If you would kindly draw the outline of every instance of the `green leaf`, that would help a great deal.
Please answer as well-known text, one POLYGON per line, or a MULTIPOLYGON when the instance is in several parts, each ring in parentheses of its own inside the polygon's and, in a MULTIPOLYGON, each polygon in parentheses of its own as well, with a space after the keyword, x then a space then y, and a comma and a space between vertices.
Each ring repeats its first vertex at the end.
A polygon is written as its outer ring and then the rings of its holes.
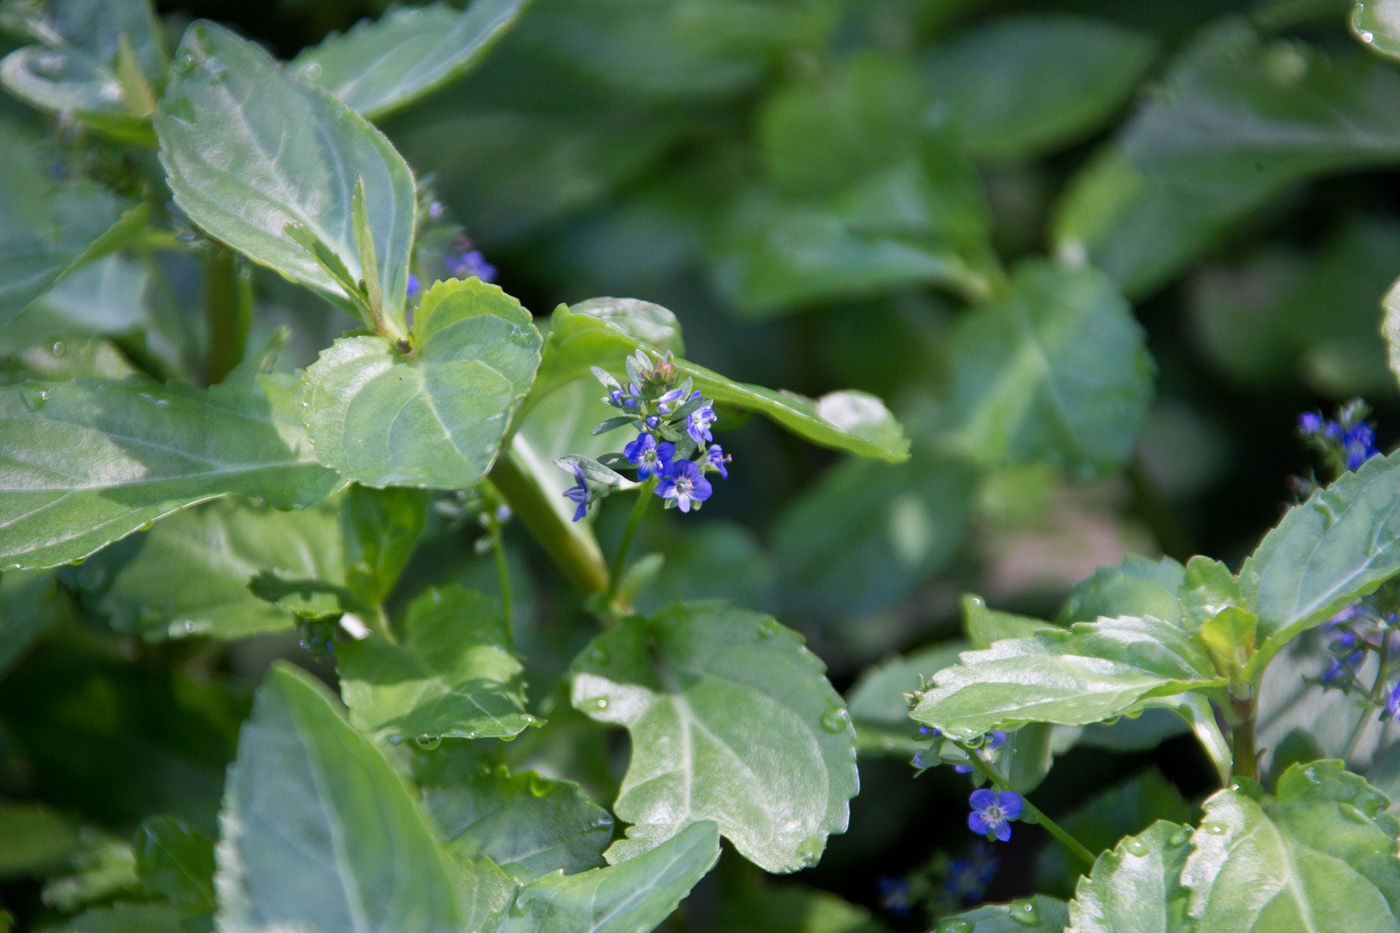
POLYGON ((990 649, 963 653, 958 664, 936 674, 911 717, 958 738, 974 738, 996 729, 1033 722, 1083 726, 1157 705, 1171 705, 1170 698, 1182 693, 1223 686, 1225 679, 1217 675, 1203 648, 1178 625, 1149 617, 1122 617, 1077 624, 1066 630, 1044 630, 1031 637, 997 642, 990 649))
POLYGON ((1229 19, 1206 33, 1178 57, 1161 81, 1172 93, 1146 98, 1136 114, 1066 190, 1052 228, 1057 254, 1085 258, 1116 280, 1130 297, 1143 296, 1166 283, 1266 202, 1290 186, 1313 177, 1394 164, 1400 156, 1400 76, 1387 64, 1361 53, 1329 48, 1325 53, 1291 39, 1265 43, 1245 23, 1229 19))
POLYGON ((457 859, 455 861, 459 909, 462 919, 462 931, 496 931, 502 914, 515 897, 518 885, 504 871, 489 858, 473 859, 457 859))
MULTIPOLYGON (((135 554, 120 553, 112 582, 96 605, 117 629, 152 640, 198 635, 229 639, 290 629, 296 620, 287 608, 270 604, 249 591, 250 580, 262 573, 298 580, 343 581, 345 572, 335 506, 323 506, 296 512, 278 512, 249 499, 231 499, 196 507, 170 516, 135 543, 135 554)), ((92 558, 102 567, 105 554, 92 558)))
POLYGON ((868 911, 826 891, 794 885, 755 885, 739 894, 725 893, 719 915, 712 930, 716 933, 748 933, 759 930, 769 933, 887 933, 887 927, 872 918, 868 911))
POLYGON ((1032 898, 1015 901, 1009 904, 984 906, 940 921, 947 933, 1060 933, 1068 921, 1068 909, 1065 902, 1053 898, 1037 895, 1032 898), (955 925, 960 920, 962 925, 955 925))
POLYGON ((218 848, 219 929, 231 933, 279 928, 373 931, 460 931, 456 897, 445 856, 403 782, 381 751, 347 724, 323 687, 307 674, 279 662, 257 692, 252 713, 240 736, 238 758, 229 771, 221 820, 223 835, 218 848))
POLYGON ((44 928, 46 933, 131 933, 136 930, 145 933, 189 933, 178 911, 169 906, 160 904, 117 903, 110 906, 89 910, 59 926, 44 928))
POLYGON ((857 749, 859 753, 875 752, 905 756, 911 755, 928 742, 914 739, 915 729, 909 719, 909 705, 906 694, 920 689, 925 675, 956 663, 958 653, 968 648, 962 642, 952 642, 932 646, 901 656, 894 656, 868 668, 862 673, 847 695, 849 711, 857 732, 857 749))
POLYGON ((392 9, 376 21, 363 20, 345 34, 333 36, 316 46, 303 50, 288 66, 294 73, 322 87, 370 120, 406 106, 470 72, 513 25, 529 0, 474 0, 463 13, 443 3, 409 9, 392 9))
POLYGON ((781 591, 787 611, 797 617, 842 620, 874 612, 904 600, 952 562, 962 545, 979 476, 965 461, 916 450, 910 459, 898 465, 854 459, 838 465, 788 503, 774 530, 774 551, 782 581, 781 591))
POLYGON ((43 0, 43 2, 8 2, 0 13, 0 25, 56 47, 71 47, 108 64, 115 62, 124 43, 129 46, 133 57, 146 77, 152 80, 160 78, 165 65, 160 26, 151 3, 146 0, 43 0))
POLYGON ((1123 933, 1127 931, 1171 931, 1187 929, 1186 902, 1179 879, 1189 853, 1190 829, 1175 823, 1159 821, 1140 834, 1123 840, 1112 852, 1101 855, 1095 863, 1091 875, 1080 879, 1074 900, 1070 902, 1068 933, 1123 933))
POLYGON ((719 836, 715 822, 702 821, 689 826, 670 839, 624 863, 567 876, 560 873, 548 875, 521 888, 509 912, 498 928, 498 933, 645 933, 662 923, 719 858, 719 836))
POLYGON ((178 820, 168 817, 157 817, 145 821, 139 829, 133 846, 138 874, 146 890, 154 895, 166 898, 184 914, 211 914, 215 908, 215 895, 213 883, 215 864, 212 840, 178 820))
POLYGON ((1290 767, 1279 780, 1277 796, 1260 802, 1236 790, 1222 790, 1205 802, 1203 821, 1190 840, 1194 847, 1181 876, 1181 884, 1190 890, 1190 916, 1202 929, 1237 930, 1315 929, 1369 931, 1400 931, 1400 859, 1395 858, 1397 830, 1396 820, 1384 813, 1388 801, 1335 759, 1290 767))
POLYGON ((35 107, 52 114, 71 114, 87 124, 122 140, 149 144, 152 138, 149 126, 149 112, 138 114, 130 112, 124 99, 123 88, 113 68, 75 48, 67 47, 28 46, 11 52, 0 61, 0 82, 9 93, 35 107))
POLYGON ((964 633, 973 648, 988 649, 994 642, 1007 639, 1030 637, 1040 630, 1054 628, 1053 624, 1031 617, 990 609, 982 598, 971 594, 965 594, 961 600, 964 633))
POLYGON ((180 385, 138 381, 79 380, 65 385, 33 384, 0 388, 0 564, 7 569, 49 567, 81 558, 163 516, 200 501, 235 494, 256 496, 279 508, 305 508, 328 496, 342 481, 312 458, 296 400, 277 380, 265 376, 256 383, 218 386, 205 390, 180 385))
POLYGON ((177 204, 191 219, 211 235, 258 262, 343 304, 346 290, 285 229, 290 226, 302 227, 338 259, 356 281, 365 277, 353 232, 351 198, 356 180, 363 180, 389 326, 402 325, 416 204, 415 182, 406 164, 383 135, 345 105, 284 70, 258 46, 213 23, 199 20, 188 28, 175 55, 171 79, 155 116, 161 159, 177 204))
POLYGON ((1289 510, 1277 527, 1269 532, 1242 568, 1238 579, 1243 597, 1258 616, 1259 650, 1250 665, 1255 674, 1294 636, 1323 622, 1400 571, 1400 464, 1400 457, 1375 457, 1289 510))
POLYGON ((14 125, 6 121, 0 122, 0 158, 6 169, 0 176, 0 325, 4 325, 43 294, 68 271, 120 220, 126 203, 96 183, 84 178, 58 180, 50 172, 52 165, 63 165, 55 158, 46 160, 43 148, 14 125))
POLYGON ((801 637, 766 616, 712 601, 672 606, 648 619, 633 617, 595 639, 571 668, 573 705, 597 721, 621 724, 630 731, 634 750, 613 813, 634 825, 606 854, 611 863, 631 860, 698 820, 717 820, 721 831, 745 857, 771 872, 793 871, 816 862, 830 833, 846 830, 849 800, 859 787, 854 765, 855 732, 844 704, 825 678, 821 662, 803 647, 801 637))
POLYGON ((936 109, 954 126, 963 145, 975 158, 999 161, 1026 160, 1067 146, 1094 132, 1130 100, 1157 51, 1153 37, 1105 21, 1065 15, 1025 15, 994 18, 926 51, 923 64, 936 109))
POLYGON ((1400 7, 1391 0, 1357 0, 1352 7, 1350 25, 1353 34, 1374 51, 1391 58, 1400 58, 1400 7))
POLYGON ((991 465, 1046 460, 1103 473, 1123 466, 1131 459, 1134 437, 1144 422, 1153 389, 1153 364, 1130 306, 1106 277, 1089 268, 1066 269, 1041 261, 1028 261, 1015 271, 1007 294, 969 312, 955 332, 952 349, 955 408, 961 423, 958 433, 968 454, 991 465))
POLYGON ((415 549, 426 523, 432 494, 412 489, 373 489, 354 484, 347 490, 341 512, 341 527, 345 550, 346 577, 350 586, 371 604, 379 604, 389 596, 415 549))
POLYGON ((1186 566, 1180 587, 1180 600, 1186 624, 1196 629, 1229 607, 1242 607, 1247 605, 1240 589, 1239 582, 1223 563, 1198 555, 1192 557, 1186 566))
POLYGON ((1182 620, 1183 612, 1178 595, 1185 572, 1180 563, 1168 556, 1153 560, 1130 554, 1121 564, 1100 568, 1092 575, 1074 586, 1057 619, 1062 624, 1078 621, 1092 622, 1101 617, 1129 615, 1151 616, 1169 621, 1182 620))
POLYGON ((80 826, 70 817, 39 804, 14 802, 0 799, 0 836, 7 842, 0 850, 0 877, 9 878, 40 874, 65 866, 73 855, 81 850, 83 843, 80 826))
MULTIPOLYGON (((755 411, 815 444, 899 463, 908 456, 908 444, 898 423, 878 398, 858 391, 836 391, 814 400, 791 392, 775 391, 729 380, 712 371, 678 358, 675 365, 680 379, 691 378, 695 389, 721 403, 755 411)), ((614 303, 603 306, 586 304, 570 307, 561 305, 553 314, 535 389, 529 405, 566 383, 589 374, 589 365, 598 365, 619 377, 625 372, 623 364, 628 355, 640 349, 661 351, 638 334, 646 330, 668 334, 673 331, 649 309, 640 321, 614 303)))
POLYGON ((58 580, 54 575, 27 571, 11 571, 0 575, 0 678, 18 660, 35 641, 51 628, 72 618, 73 610, 68 598, 58 585, 58 580))
POLYGON ((543 778, 533 771, 512 774, 503 766, 470 775, 459 783, 424 788, 425 803, 440 828, 449 852, 463 858, 488 857, 519 881, 528 881, 557 870, 570 874, 601 866, 603 851, 612 840, 613 821, 610 815, 587 799, 576 784, 543 778))
POLYGON ((439 282, 429 290, 416 311, 413 329, 414 356, 407 359, 389 338, 377 336, 339 338, 305 374, 303 400, 307 408, 307 431, 321 461, 351 479, 373 487, 394 485, 451 488, 472 486, 490 469, 515 408, 528 390, 539 362, 540 337, 527 311, 498 287, 475 280, 439 282))
POLYGON ((339 650, 342 693, 356 727, 395 742, 422 737, 513 737, 538 720, 526 712, 522 666, 514 651, 507 623, 495 601, 456 586, 425 591, 409 607, 404 625, 404 640, 396 645, 374 636, 344 645, 339 650))

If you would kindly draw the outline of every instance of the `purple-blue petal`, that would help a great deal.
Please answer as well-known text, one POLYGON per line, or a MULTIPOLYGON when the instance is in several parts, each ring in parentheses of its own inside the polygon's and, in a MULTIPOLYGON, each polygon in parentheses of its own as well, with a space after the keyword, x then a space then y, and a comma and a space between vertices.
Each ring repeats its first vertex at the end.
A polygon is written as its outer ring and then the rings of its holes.
POLYGON ((969 802, 972 808, 979 810, 984 810, 996 804, 997 798, 995 792, 987 788, 982 788, 973 791, 969 798, 969 802))
POLYGON ((1024 806, 1024 800, 1017 792, 1007 791, 998 795, 998 803, 1007 819, 1016 819, 1022 814, 1024 806))
POLYGON ((1000 821, 992 828, 996 839, 1001 842, 1008 842, 1012 833, 1012 829, 1010 823, 1005 821, 1000 821))
POLYGON ((991 828, 987 821, 981 813, 976 810, 969 814, 967 822, 969 827, 973 832, 984 836, 989 832, 991 828))

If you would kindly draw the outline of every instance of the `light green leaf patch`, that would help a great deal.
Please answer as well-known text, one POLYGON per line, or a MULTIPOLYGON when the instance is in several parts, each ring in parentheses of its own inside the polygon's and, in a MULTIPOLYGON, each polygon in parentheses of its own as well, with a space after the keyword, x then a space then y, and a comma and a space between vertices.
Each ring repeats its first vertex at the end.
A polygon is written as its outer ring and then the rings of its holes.
POLYGON ((514 410, 530 386, 539 363, 540 337, 527 311, 498 287, 474 280, 439 282, 428 291, 416 312, 412 338, 415 354, 410 358, 387 337, 367 336, 339 338, 305 374, 303 395, 309 436, 322 463, 365 485, 464 488, 477 482, 491 467, 514 410))
POLYGON ((740 853, 770 872, 794 871, 817 862, 829 834, 846 830, 849 800, 859 789, 855 766, 855 732, 844 703, 825 678, 822 663, 803 646, 801 637, 764 615, 738 610, 717 601, 672 606, 649 618, 633 617, 595 639, 572 666, 572 704, 594 719, 627 727, 634 751, 613 812, 634 826, 606 854, 611 863, 633 859, 697 821, 714 820, 740 853))
POLYGON ((43 568, 79 559, 167 514, 200 501, 235 494, 255 496, 278 508, 305 508, 327 497, 343 481, 315 461, 303 429, 295 396, 271 376, 253 383, 221 385, 206 389, 144 381, 77 380, 66 385, 30 384, 0 388, 0 566, 43 568))
POLYGON ((275 665, 255 697, 252 715, 242 729, 237 759, 229 771, 220 821, 222 837, 217 849, 218 926, 221 931, 237 933, 294 928, 392 933, 411 929, 428 933, 460 933, 457 899, 446 858, 404 783, 381 751, 347 724, 325 690, 307 674, 284 664, 275 665))
POLYGON ((522 666, 515 654, 509 630, 497 604, 481 594, 454 586, 426 591, 409 606, 404 626, 404 638, 398 645, 373 637, 343 645, 339 650, 342 693, 356 727, 386 739, 513 737, 538 720, 526 712, 522 666))
POLYGON ((1191 849, 1187 844, 1192 834, 1188 827, 1165 821, 1158 821, 1141 834, 1124 839, 1115 849, 1100 856, 1089 875, 1080 879, 1074 900, 1070 902, 1068 933, 1140 933, 1182 931, 1187 930, 1186 915, 1187 902, 1180 883, 1181 873, 1191 849))
POLYGON ((260 47, 209 21, 197 21, 188 28, 174 57, 172 76, 155 116, 161 158, 176 202, 198 226, 236 250, 343 305, 347 300, 345 287, 286 230, 296 226, 327 250, 344 269, 351 285, 367 279, 354 229, 352 195, 358 179, 364 184, 367 218, 377 256, 377 274, 389 319, 402 323, 416 204, 416 186, 406 163, 379 131, 335 98, 287 72, 260 47))
POLYGON ((1008 904, 988 905, 939 921, 947 933, 1058 933, 1064 929, 1067 922, 1067 907, 1064 901, 1039 895, 1030 898, 1014 901, 1008 904))
POLYGON ((1171 706, 1176 695, 1224 685, 1203 648, 1178 625, 1149 617, 1121 617, 1076 624, 1066 630, 1044 630, 1030 637, 998 641, 986 650, 963 653, 958 664, 937 673, 911 716, 956 738, 968 739, 1011 726, 1039 722, 1076 726, 1094 723, 1153 706, 1171 706))
POLYGON ((376 21, 363 20, 344 35, 335 36, 297 55, 288 68, 314 84, 318 84, 368 119, 374 119, 415 101, 472 70, 512 26, 529 0, 473 0, 466 11, 459 11, 441 2, 418 8, 392 9, 376 21))
POLYGON ((1190 890, 1190 917, 1203 929, 1240 931, 1325 930, 1343 933, 1381 933, 1400 929, 1400 859, 1396 858, 1397 823, 1385 810, 1388 800, 1359 777, 1346 771, 1339 760, 1327 760, 1292 766, 1279 779, 1277 796, 1257 801, 1236 790, 1224 790, 1205 801, 1203 821, 1191 838, 1192 850, 1181 875, 1181 884, 1190 890))
MULTIPOLYGON (((878 398, 860 391, 837 391, 817 399, 732 381, 708 369, 678 358, 675 365, 681 379, 692 378, 694 387, 717 402, 757 412, 799 436, 819 445, 895 462, 908 458, 908 442, 901 427, 878 398)), ((537 400, 567 382, 589 375, 589 365, 599 365, 620 378, 625 378, 624 358, 639 349, 661 353, 666 347, 651 343, 652 337, 674 340, 679 334, 672 315, 658 316, 658 306, 646 305, 643 313, 634 306, 620 306, 615 300, 601 299, 571 307, 561 305, 553 314, 533 398, 537 400)))

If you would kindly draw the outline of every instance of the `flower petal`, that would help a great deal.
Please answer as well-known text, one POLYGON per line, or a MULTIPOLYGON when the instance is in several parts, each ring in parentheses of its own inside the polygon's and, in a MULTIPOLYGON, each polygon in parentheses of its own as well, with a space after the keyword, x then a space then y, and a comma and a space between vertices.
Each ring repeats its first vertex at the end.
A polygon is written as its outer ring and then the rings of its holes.
POLYGON ((998 803, 1007 819, 1017 819, 1023 811, 1024 805, 1023 798, 1015 792, 1007 791, 998 795, 998 803))
POLYGON ((975 834, 984 835, 991 831, 991 827, 980 812, 974 811, 968 815, 968 826, 975 834))
POLYGON ((972 792, 969 799, 970 805, 975 809, 980 810, 984 810, 991 806, 995 805, 997 801, 996 794, 993 790, 986 788, 982 788, 972 792))

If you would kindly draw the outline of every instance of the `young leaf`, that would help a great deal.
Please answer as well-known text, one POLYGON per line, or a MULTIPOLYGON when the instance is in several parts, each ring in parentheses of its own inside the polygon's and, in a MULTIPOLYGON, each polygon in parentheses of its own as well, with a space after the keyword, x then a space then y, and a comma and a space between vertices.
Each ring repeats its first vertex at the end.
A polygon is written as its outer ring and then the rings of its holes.
POLYGON ((632 735, 633 754, 613 812, 634 825, 606 854, 613 864, 635 858, 699 820, 716 820, 722 833, 747 858, 771 872, 795 871, 816 862, 829 834, 846 830, 849 800, 859 787, 854 766, 855 735, 846 707, 824 677, 822 664, 804 648, 800 636, 767 617, 713 601, 672 606, 648 619, 634 617, 595 639, 572 666, 572 704, 596 720, 624 725, 632 735))
POLYGON ((1016 614, 990 609, 982 598, 971 594, 965 594, 961 600, 964 633, 974 649, 989 649, 994 642, 1009 639, 1030 637, 1039 631, 1057 627, 1042 620, 1016 614))
POLYGON ((408 489, 374 489, 354 484, 346 492, 340 515, 342 536, 345 552, 346 579, 351 588, 372 604, 380 603, 389 596, 415 549, 425 526, 432 495, 423 491, 408 489))
POLYGON ((691 824, 670 839, 624 863, 567 876, 560 873, 547 875, 521 888, 509 912, 497 929, 497 933, 640 933, 659 926, 717 861, 719 854, 719 835, 715 822, 703 821, 691 824))
POLYGON ((167 899, 184 914, 211 914, 216 906, 213 879, 215 864, 212 840, 178 820, 170 817, 155 817, 144 822, 137 832, 133 847, 138 875, 148 892, 167 899))
MULTIPOLYGON (((681 378, 691 378, 696 389, 718 402, 756 411, 788 430, 816 444, 894 462, 902 461, 908 457, 908 443, 900 426, 878 398, 858 391, 836 391, 815 400, 786 391, 776 391, 731 381, 707 369, 678 359, 675 366, 681 378)), ((626 356, 640 349, 660 350, 637 333, 658 326, 654 316, 640 323, 618 318, 616 305, 608 305, 604 316, 587 303, 571 307, 562 305, 553 314, 537 381, 527 408, 562 385, 588 375, 590 365, 601 365, 616 375, 622 373, 626 356)))
POLYGON ((404 783, 380 750, 346 723, 323 687, 307 674, 282 663, 274 666, 256 695, 252 714, 242 730, 237 759, 229 770, 221 819, 222 837, 217 850, 218 929, 234 933, 296 928, 394 932, 412 929, 432 933, 461 931, 455 891, 447 861, 404 783))
POLYGON ((1186 902, 1180 882, 1181 873, 1191 849, 1186 844, 1191 834, 1189 827, 1159 820, 1141 834, 1123 840, 1113 851, 1101 855, 1094 864, 1091 874, 1080 879, 1075 897, 1069 904, 1069 923, 1065 933, 1117 933, 1121 931, 1186 930, 1186 902))
POLYGON ((1400 457, 1375 457, 1289 511, 1276 528, 1269 532, 1242 568, 1238 579, 1243 597, 1258 616, 1259 650, 1251 664, 1257 673, 1293 636, 1320 624, 1400 571, 1400 457))
POLYGON ((1150 616, 1168 621, 1180 621, 1184 614, 1177 594, 1182 587, 1184 569, 1180 563, 1168 556, 1153 560, 1130 554, 1121 564, 1099 568, 1090 576, 1073 587, 1057 619, 1062 625, 1078 621, 1091 622, 1101 617, 1127 616, 1150 616))
POLYGON ((540 337, 527 311, 499 288, 474 279, 440 281, 429 290, 416 311, 413 333, 416 356, 407 359, 387 337, 371 336, 340 338, 305 372, 303 393, 309 435, 320 461, 364 485, 463 488, 476 483, 490 469, 517 404, 528 390, 539 362, 540 337))
POLYGON ((425 591, 408 608, 402 643, 392 644, 380 638, 366 638, 340 647, 341 689, 355 726, 393 741, 423 737, 513 737, 537 720, 526 712, 521 663, 515 655, 508 628, 497 604, 476 592, 454 587, 425 591))
POLYGON ((966 314, 953 339, 954 394, 962 445, 975 459, 994 464, 1047 460, 1103 473, 1123 466, 1131 456, 1134 437, 1144 421, 1153 390, 1153 364, 1131 307, 1106 276, 1087 268, 1068 269, 1033 260, 1016 269, 1007 294, 966 314))
POLYGON ((339 101, 285 71, 258 46, 213 23, 199 20, 188 28, 175 55, 171 79, 155 116, 161 158, 177 203, 203 230, 253 259, 344 304, 344 290, 307 250, 283 233, 288 226, 302 225, 333 253, 356 280, 365 278, 352 217, 351 193, 357 179, 363 180, 388 321, 402 321, 416 206, 415 182, 406 164, 381 133, 339 101))
POLYGON ((1190 890, 1189 916, 1201 929, 1252 930, 1261 928, 1400 931, 1400 860, 1395 857, 1398 828, 1395 819, 1384 812, 1388 801, 1358 776, 1345 771, 1341 761, 1331 760, 1291 766, 1279 780, 1277 795, 1258 801, 1238 790, 1222 790, 1205 802, 1203 820, 1191 838, 1192 850, 1181 876, 1181 884, 1190 890))
POLYGON ((1122 617, 1077 624, 1066 630, 1045 630, 1030 637, 996 642, 988 650, 963 653, 958 664, 936 674, 911 716, 957 738, 971 738, 1014 725, 1036 722, 1083 726, 1157 705, 1170 705, 1169 698, 1179 694, 1222 686, 1226 680, 1217 674, 1203 648, 1178 625, 1149 617, 1122 617))
POLYGON ((334 36, 300 53, 289 65, 291 70, 333 94, 370 120, 403 107, 466 74, 475 67, 513 25, 529 0, 474 0, 463 13, 441 2, 413 9, 392 9, 376 21, 364 20, 343 35, 334 36))
POLYGON ((571 875, 602 865, 602 852, 612 840, 613 820, 608 813, 587 799, 576 784, 544 778, 533 772, 509 773, 503 766, 483 772, 477 772, 458 783, 423 788, 426 806, 440 828, 449 852, 462 858, 488 857, 522 883, 559 870, 571 875))
POLYGON ((1240 589, 1239 583, 1224 564, 1200 555, 1190 558, 1180 584, 1180 599, 1186 623, 1189 627, 1197 628, 1229 607, 1243 607, 1247 605, 1240 589))
MULTIPOLYGON (((249 583, 257 575, 267 573, 295 580, 344 581, 345 569, 335 507, 322 506, 295 512, 281 512, 245 498, 210 503, 174 514, 134 543, 135 554, 114 554, 115 574, 96 604, 116 629, 152 640, 196 635, 230 639, 290 629, 296 619, 288 609, 272 605, 250 592, 249 583)), ((98 568, 106 566, 105 554, 92 558, 98 568)))
POLYGON ((30 384, 0 388, 0 566, 42 568, 79 559, 169 513, 204 500, 235 494, 256 496, 279 508, 305 508, 325 498, 343 481, 312 458, 295 397, 276 379, 264 376, 255 383, 216 386, 206 390, 142 381, 79 380, 65 385, 30 384))

